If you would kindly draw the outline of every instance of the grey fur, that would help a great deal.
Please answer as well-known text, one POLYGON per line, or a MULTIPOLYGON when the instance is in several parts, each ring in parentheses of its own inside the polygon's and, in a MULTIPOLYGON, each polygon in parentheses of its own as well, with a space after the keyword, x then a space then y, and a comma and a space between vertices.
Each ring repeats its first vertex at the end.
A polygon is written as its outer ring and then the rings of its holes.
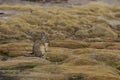
POLYGON ((40 57, 44 56, 44 54, 43 50, 40 50, 40 47, 43 46, 44 46, 44 51, 48 50, 47 49, 47 45, 46 47, 45 43, 49 43, 48 37, 47 36, 44 32, 40 32, 39 35, 36 36, 34 41, 32 54, 34 54, 36 56, 40 57))

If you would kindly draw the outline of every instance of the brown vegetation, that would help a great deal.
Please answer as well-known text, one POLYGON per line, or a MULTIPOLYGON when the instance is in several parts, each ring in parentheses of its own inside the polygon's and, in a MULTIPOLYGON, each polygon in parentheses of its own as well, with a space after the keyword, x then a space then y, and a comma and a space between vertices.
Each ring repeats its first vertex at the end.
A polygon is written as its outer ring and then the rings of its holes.
POLYGON ((106 4, 100 3, 92 3, 87 5, 81 6, 72 6, 71 8, 63 7, 47 7, 24 5, 25 6, 17 5, 12 6, 8 5, 0 5, 0 9, 7 10, 15 10, 21 13, 14 15, 10 16, 10 18, 6 20, 1 17, 0 20, 0 60, 5 56, 9 57, 7 61, 0 61, 0 69, 1 77, 5 79, 8 78, 18 80, 120 80, 120 40, 119 33, 120 35, 119 27, 119 23, 118 23, 120 19, 119 14, 120 10, 120 6, 113 5, 111 6, 106 4), (50 46, 46 54, 46 58, 32 57, 26 57, 23 55, 32 53, 32 35, 41 31, 47 32, 45 33, 49 35, 50 42, 50 46))

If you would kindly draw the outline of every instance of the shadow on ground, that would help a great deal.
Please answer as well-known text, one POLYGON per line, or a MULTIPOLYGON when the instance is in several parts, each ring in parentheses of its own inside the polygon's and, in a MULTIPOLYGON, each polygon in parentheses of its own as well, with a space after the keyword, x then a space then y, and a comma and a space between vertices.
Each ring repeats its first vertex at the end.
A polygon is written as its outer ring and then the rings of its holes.
POLYGON ((16 79, 18 78, 14 77, 9 76, 2 72, 0 72, 0 80, 18 80, 16 79))

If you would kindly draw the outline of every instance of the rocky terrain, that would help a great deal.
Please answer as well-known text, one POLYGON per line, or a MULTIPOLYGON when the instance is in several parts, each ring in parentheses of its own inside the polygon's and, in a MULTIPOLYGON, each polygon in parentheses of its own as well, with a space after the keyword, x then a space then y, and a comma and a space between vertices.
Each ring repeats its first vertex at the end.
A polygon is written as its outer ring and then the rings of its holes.
POLYGON ((120 80, 120 5, 111 5, 99 2, 97 3, 90 3, 86 5, 78 6, 65 7, 55 6, 51 6, 25 5, 21 4, 17 5, 9 5, 5 4, 0 6, 0 80, 120 80), (40 31, 44 31, 48 35, 50 42, 49 48, 46 54, 46 58, 32 57, 26 57, 23 55, 32 53, 32 47, 33 43, 32 38, 33 35, 40 31))

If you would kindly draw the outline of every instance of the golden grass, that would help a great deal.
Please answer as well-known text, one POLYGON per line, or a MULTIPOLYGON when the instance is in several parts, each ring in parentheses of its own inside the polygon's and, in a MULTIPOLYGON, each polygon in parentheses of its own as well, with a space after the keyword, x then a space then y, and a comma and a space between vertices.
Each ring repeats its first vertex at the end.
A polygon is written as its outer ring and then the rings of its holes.
MULTIPOLYGON (((50 62, 46 60, 34 57, 18 57, 17 59, 17 57, 13 59, 5 62, 0 61, 1 62, 0 69, 2 70, 3 69, 4 71, 4 67, 6 70, 8 66, 8 68, 10 67, 11 69, 15 67, 20 65, 21 64, 25 65, 25 63, 31 64, 32 65, 33 64, 34 66, 34 63, 40 65, 41 64, 49 64, 50 62), (35 63, 35 62, 36 62, 37 63, 35 63)), ((9 69, 8 69, 8 70, 9 70, 9 69)))
POLYGON ((60 74, 64 74, 65 76, 64 75, 65 78, 69 76, 72 77, 71 75, 76 75, 80 76, 81 74, 86 75, 87 80, 92 80, 90 79, 96 77, 97 78, 98 76, 98 80, 104 79, 103 80, 105 79, 103 78, 107 79, 112 78, 114 80, 119 80, 119 77, 117 76, 120 76, 113 72, 115 71, 113 70, 109 67, 103 65, 103 66, 98 65, 94 66, 89 66, 91 65, 87 66, 86 65, 84 66, 85 65, 81 66, 72 66, 58 65, 47 65, 43 66, 39 66, 33 69, 33 71, 35 71, 39 72, 40 69, 40 71, 51 72, 53 74, 57 74, 55 73, 60 74))
POLYGON ((82 77, 88 80, 120 80, 119 73, 119 60, 118 56, 120 52, 120 46, 118 34, 119 34, 119 30, 113 28, 111 28, 115 26, 110 25, 109 21, 115 20, 119 21, 119 16, 120 6, 115 5, 111 5, 100 3, 89 3, 91 4, 80 6, 72 6, 71 8, 65 7, 48 7, 25 5, 16 5, 12 6, 8 5, 0 5, 0 9, 7 10, 14 10, 20 12, 19 14, 10 17, 12 18, 5 20, 1 18, 0 19, 0 58, 4 57, 1 54, 8 54, 8 56, 14 56, 14 58, 10 58, 12 59, 5 62, 1 61, 0 62, 0 69, 9 69, 8 72, 7 74, 12 76, 18 76, 20 80, 49 80, 47 79, 56 80, 66 80, 73 79, 74 76, 78 77, 82 77), (33 43, 30 41, 31 37, 31 36, 40 31, 44 31, 49 36, 50 42, 50 47, 47 52, 46 54, 46 58, 47 60, 35 57, 23 57, 24 54, 28 54, 32 52, 32 47, 33 43), (22 69, 25 67, 26 70, 17 74, 12 71, 17 68, 22 69), (9 74, 9 70, 12 69, 11 73, 15 74, 9 74), (93 57, 97 55, 97 58, 93 57))
POLYGON ((114 30, 108 25, 110 25, 108 21, 109 20, 115 19, 119 19, 119 17, 116 17, 116 13, 117 15, 119 11, 119 6, 115 6, 113 5, 111 6, 107 4, 99 3, 90 3, 92 4, 81 6, 72 6, 71 8, 65 7, 44 7, 40 6, 22 5, 12 5, 14 6, 6 5, 0 5, 0 9, 7 10, 15 10, 21 13, 18 15, 13 16, 12 18, 6 21, 2 19, 1 21, 0 19, 0 29, 1 33, 0 34, 2 38, 10 38, 10 35, 15 36, 13 37, 18 39, 21 38, 27 39, 26 38, 31 36, 31 34, 36 32, 43 31, 44 31, 49 34, 50 38, 53 39, 63 39, 77 37, 78 39, 85 38, 106 37, 104 38, 118 38, 118 32, 115 32, 118 30, 114 30), (115 11, 113 10, 115 7, 115 11), (32 14, 31 12, 32 10, 32 14))
MULTIPOLYGON (((82 54, 97 53, 99 52, 100 54, 100 52, 111 53, 111 52, 117 54, 119 54, 120 50, 119 52, 119 43, 103 42, 87 42, 75 40, 53 40, 51 41, 50 42, 50 47, 47 52, 46 55, 47 56, 49 57, 47 58, 56 58, 56 57, 61 59, 65 59, 70 56, 72 55, 70 54, 78 55, 82 54)), ((4 54, 8 54, 8 55, 13 57, 27 54, 32 53, 32 50, 33 42, 29 41, 30 40, 26 41, 25 40, 17 41, 13 40, 13 41, 6 43, 0 45, 0 53, 2 54, 6 53, 4 54)))
POLYGON ((84 48, 82 49, 74 49, 73 52, 74 55, 78 55, 85 54, 98 53, 110 53, 119 54, 120 52, 119 50, 115 50, 105 49, 100 49, 88 48, 84 48))
MULTIPOLYGON (((13 57, 23 55, 29 53, 33 52, 32 51, 32 44, 29 42, 16 42, 14 43, 10 43, 1 45, 0 47, 0 51, 4 51, 2 52, 9 54, 7 55, 13 57)), ((1 54, 2 54, 2 53, 1 52, 1 54)))
POLYGON ((56 47, 60 47, 72 49, 81 48, 85 48, 89 47, 90 44, 86 42, 82 41, 74 40, 63 40, 65 41, 59 40, 55 40, 57 41, 51 41, 50 44, 51 46, 56 47))
POLYGON ((90 65, 94 66, 95 65, 99 65, 100 63, 95 60, 90 58, 86 58, 81 56, 77 57, 72 57, 71 55, 71 57, 67 59, 64 61, 64 65, 73 66, 77 66, 90 65))
POLYGON ((1 9, 7 10, 5 9, 10 10, 24 10, 22 11, 26 10, 24 11, 29 10, 40 9, 40 6, 37 6, 33 7, 30 5, 24 5, 26 6, 18 5, 12 5, 14 6, 7 5, 3 4, 5 5, 1 5, 0 8, 1 9))
MULTIPOLYGON (((68 80, 73 76, 82 76, 83 73, 83 77, 87 78, 87 80, 95 79, 100 80, 110 79, 115 80, 119 80, 119 78, 118 71, 114 68, 116 67, 109 67, 107 63, 107 61, 103 61, 97 60, 93 58, 92 58, 88 55, 94 54, 98 55, 103 54, 107 55, 111 54, 111 53, 115 55, 119 55, 120 51, 118 50, 112 50, 102 49, 84 48, 71 49, 59 47, 50 47, 48 50, 48 51, 46 54, 47 57, 52 58, 65 58, 62 62, 62 63, 58 65, 56 60, 56 63, 51 63, 47 60, 42 59, 34 57, 16 57, 13 59, 9 61, 9 60, 5 62, 1 62, 0 68, 3 69, 7 69, 8 66, 8 69, 13 69, 13 70, 17 68, 20 69, 24 67, 25 67, 25 69, 28 69, 28 71, 29 74, 22 75, 22 73, 18 73, 21 75, 17 75, 21 78, 19 79, 23 80, 21 79, 29 80, 30 75, 32 79, 51 79, 55 80, 59 78, 59 80, 68 80), (33 64, 34 62, 36 63, 35 65, 33 64), (21 64, 21 66, 17 66, 20 64, 21 64), (26 68, 27 66, 29 68, 26 68), (26 64, 27 63, 29 64, 26 64), (29 70, 30 69, 30 72, 29 70)), ((11 42, 12 46, 19 46, 19 48, 24 47, 30 49, 28 45, 29 43, 28 41, 28 44, 24 42, 24 45, 23 43, 17 44, 19 43, 12 43, 11 42), (21 47, 20 45, 21 44, 21 47)), ((109 61, 109 57, 104 56, 102 57, 106 57, 105 59, 109 61)), ((102 56, 97 56, 100 58, 102 56)), ((18 52, 21 50, 17 49, 19 50, 18 52)), ((15 72, 14 75, 16 75, 15 72)), ((112 63, 113 64, 116 62, 112 63)), ((13 74, 8 74, 11 75, 13 74)), ((4 45, 6 45, 5 43, 4 45)), ((26 52, 28 52, 27 50, 26 52)), ((23 55, 22 53, 21 55, 23 55)), ((115 57, 114 59, 116 59, 115 57)), ((14 49, 15 51, 15 48, 14 49)))

